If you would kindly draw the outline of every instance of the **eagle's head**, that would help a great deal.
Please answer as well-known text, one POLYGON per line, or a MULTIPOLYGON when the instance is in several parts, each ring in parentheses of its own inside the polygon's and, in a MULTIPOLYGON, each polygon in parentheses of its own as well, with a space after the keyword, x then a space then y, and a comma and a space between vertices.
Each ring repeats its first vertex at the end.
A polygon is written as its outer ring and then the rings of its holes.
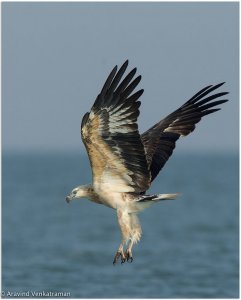
POLYGON ((90 186, 88 185, 81 185, 83 186, 79 186, 73 189, 70 193, 66 198, 66 200, 68 203, 72 200, 80 198, 86 198, 84 197, 88 198, 90 191, 90 186))

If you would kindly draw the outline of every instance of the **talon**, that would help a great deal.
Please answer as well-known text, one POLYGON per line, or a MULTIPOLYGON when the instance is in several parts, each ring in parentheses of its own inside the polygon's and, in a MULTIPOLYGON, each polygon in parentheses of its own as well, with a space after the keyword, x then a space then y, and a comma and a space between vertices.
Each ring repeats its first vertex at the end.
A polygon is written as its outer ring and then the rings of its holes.
POLYGON ((125 263, 126 259, 127 258, 123 255, 121 258, 121 264, 125 263))
POLYGON ((127 256, 122 252, 124 251, 117 251, 117 252, 114 258, 113 264, 114 266, 117 262, 119 258, 120 256, 121 258, 121 264, 125 263, 127 258, 127 256))
POLYGON ((128 257, 128 260, 127 258, 128 263, 132 263, 133 261, 133 257, 128 257))
POLYGON ((131 252, 127 250, 126 252, 126 256, 127 262, 132 263, 133 262, 133 258, 131 252))
POLYGON ((115 265, 116 264, 118 259, 121 255, 121 252, 117 251, 117 252, 114 258, 113 265, 115 265))

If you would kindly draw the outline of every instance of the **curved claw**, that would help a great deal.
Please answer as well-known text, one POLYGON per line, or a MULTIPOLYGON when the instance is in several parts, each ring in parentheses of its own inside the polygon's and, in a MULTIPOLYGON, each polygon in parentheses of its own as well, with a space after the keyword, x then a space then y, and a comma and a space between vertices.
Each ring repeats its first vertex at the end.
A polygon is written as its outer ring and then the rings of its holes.
POLYGON ((126 262, 126 258, 127 258, 125 254, 123 252, 121 255, 121 264, 125 263, 126 262))
POLYGON ((133 261, 133 257, 128 257, 127 260, 128 263, 132 263, 133 261))
POLYGON ((124 258, 121 259, 121 264, 125 263, 126 259, 124 258))
POLYGON ((127 250, 125 254, 127 262, 132 263, 133 261, 132 253, 128 250, 127 250))

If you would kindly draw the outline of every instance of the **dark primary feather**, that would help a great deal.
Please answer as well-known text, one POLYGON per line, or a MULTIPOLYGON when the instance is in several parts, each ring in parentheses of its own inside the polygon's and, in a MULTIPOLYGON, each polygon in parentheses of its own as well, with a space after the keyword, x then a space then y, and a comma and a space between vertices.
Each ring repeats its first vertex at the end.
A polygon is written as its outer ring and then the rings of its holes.
MULTIPOLYGON (((99 124, 96 133, 100 136, 102 141, 109 147, 109 151, 114 152, 119 161, 124 164, 127 169, 127 174, 122 175, 126 177, 128 174, 132 180, 132 184, 136 192, 141 192, 147 190, 150 184, 150 172, 147 163, 144 149, 138 129, 137 120, 139 113, 140 102, 137 101, 144 91, 140 90, 132 94, 141 79, 141 75, 132 80, 136 72, 136 68, 129 72, 123 80, 122 78, 128 65, 128 61, 126 61, 117 72, 117 67, 114 68, 107 79, 91 110, 98 119, 99 124)), ((93 131, 94 122, 90 120, 90 112, 83 117, 81 126, 82 132, 82 137, 88 152, 88 148, 91 142, 91 137, 87 134, 83 132, 89 132, 93 131)), ((95 144, 95 147, 98 147, 98 153, 106 151, 104 149, 95 144)), ((106 165, 110 167, 107 160, 106 165)), ((105 160, 104 154, 103 152, 103 160, 105 160)), ((92 164, 92 169, 95 167, 92 164)))
MULTIPOLYGON (((142 90, 132 93, 141 80, 141 75, 133 79, 136 73, 136 67, 131 71, 122 79, 128 65, 128 60, 118 69, 116 65, 109 75, 91 110, 98 119, 94 124, 90 119, 90 113, 86 113, 82 120, 82 138, 88 151, 88 144, 91 144, 91 136, 87 135, 93 130, 93 126, 97 126, 95 133, 101 137, 104 142, 115 154, 128 170, 127 175, 131 175, 132 181, 135 186, 135 190, 141 192, 146 190, 172 154, 176 142, 180 136, 186 136, 195 129, 195 125, 200 121, 202 117, 221 109, 216 107, 227 101, 219 98, 228 93, 224 92, 210 94, 214 91, 221 87, 224 83, 219 84, 214 86, 210 85, 202 89, 179 108, 145 132, 140 137, 137 125, 137 118, 139 114, 140 101, 137 101, 144 91, 142 90), (84 128, 86 134, 83 134, 84 128), (98 126, 96 124, 100 122, 98 126)), ((97 143, 98 153, 98 158, 103 149, 97 143)))
POLYGON ((147 161, 151 172, 151 180, 153 181, 165 164, 171 155, 175 147, 175 143, 180 136, 185 136, 192 132, 195 128, 195 125, 200 121, 202 117, 221 109, 216 106, 228 101, 227 99, 212 101, 227 94, 227 92, 217 93, 204 98, 213 91, 217 89, 225 83, 221 83, 213 86, 210 85, 204 88, 197 93, 183 105, 178 109, 156 124, 147 131, 141 135, 141 138, 145 149, 147 161))

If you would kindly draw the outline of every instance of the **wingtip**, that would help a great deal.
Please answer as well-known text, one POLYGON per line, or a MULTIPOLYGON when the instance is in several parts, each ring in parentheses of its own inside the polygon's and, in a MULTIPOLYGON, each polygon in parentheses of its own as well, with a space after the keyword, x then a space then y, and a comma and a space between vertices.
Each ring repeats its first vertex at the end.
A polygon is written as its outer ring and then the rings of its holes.
POLYGON ((141 96, 144 92, 144 89, 142 89, 140 90, 141 96))
MULTIPOLYGON (((123 72, 123 74, 126 70, 128 66, 128 61, 129 63, 128 59, 120 66, 119 70, 122 70, 123 72)), ((117 68, 118 68, 117 64, 116 67, 117 68)))
POLYGON ((225 83, 226 82, 222 82, 220 83, 215 85, 212 87, 218 88, 224 85, 225 83))
MULTIPOLYGON (((139 81, 137 82, 139 83, 141 81, 142 77, 142 75, 138 75, 135 80, 139 81)), ((135 70, 136 72, 136 67, 135 70)))
POLYGON ((127 58, 123 64, 123 66, 126 66, 127 67, 129 63, 129 60, 127 58))

